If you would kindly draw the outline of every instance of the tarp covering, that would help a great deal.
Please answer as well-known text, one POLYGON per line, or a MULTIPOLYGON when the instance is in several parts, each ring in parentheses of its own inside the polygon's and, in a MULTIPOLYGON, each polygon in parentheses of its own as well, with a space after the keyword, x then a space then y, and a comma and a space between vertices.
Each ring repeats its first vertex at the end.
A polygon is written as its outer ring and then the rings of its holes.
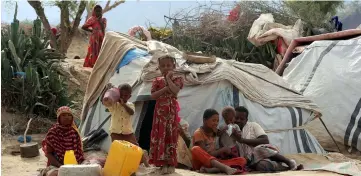
MULTIPOLYGON (((312 112, 299 108, 287 107, 267 108, 259 104, 246 99, 242 93, 228 81, 225 80, 214 83, 204 84, 197 86, 187 86, 179 93, 179 102, 181 107, 180 116, 190 124, 190 133, 193 133, 202 123, 202 116, 205 109, 210 108, 214 108, 220 112, 222 108, 228 105, 235 106, 244 106, 248 108, 250 112, 250 121, 257 121, 268 133, 271 143, 277 145, 283 153, 323 153, 324 151, 315 138, 302 127, 314 118, 312 112)), ((137 136, 145 134, 139 134, 141 124, 144 118, 152 118, 144 116, 144 109, 148 108, 143 104, 150 99, 150 94, 151 82, 146 82, 136 86, 129 101, 136 102, 136 112, 133 118, 133 127, 136 131, 137 136)), ((124 67, 120 68, 119 73, 115 73, 109 82, 115 85, 122 83, 126 83, 133 84, 137 77, 141 75, 141 68, 150 61, 150 57, 142 57, 133 61, 124 67)), ((109 114, 101 103, 97 102, 94 107, 95 111, 92 117, 87 117, 81 130, 81 134, 86 134, 92 130, 96 129, 109 114)), ((110 138, 108 138, 100 144, 103 150, 107 151, 110 145, 110 138)), ((102 128, 107 131, 109 127, 109 120, 102 128)))
MULTIPOLYGON (((128 83, 135 86, 130 101, 135 103, 135 113, 133 117, 133 127, 136 131, 136 136, 150 134, 140 134, 140 129, 145 118, 153 118, 145 116, 150 98, 151 81, 158 73, 156 69, 156 63, 152 55, 156 54, 156 50, 165 50, 177 56, 178 73, 184 76, 186 81, 186 85, 179 94, 178 98, 181 108, 180 117, 188 122, 190 125, 189 129, 191 134, 202 124, 202 116, 205 109, 213 108, 220 112, 226 106, 244 106, 250 110, 249 120, 258 122, 268 133, 271 143, 275 145, 281 149, 282 153, 324 153, 323 149, 318 142, 304 127, 309 121, 313 120, 318 113, 318 107, 306 97, 291 89, 289 85, 283 79, 267 68, 263 66, 255 64, 248 64, 232 61, 225 61, 218 58, 216 63, 212 64, 192 64, 188 65, 182 57, 182 53, 174 47, 155 41, 149 41, 147 44, 150 55, 142 57, 138 57, 119 69, 119 72, 108 70, 102 80, 97 80, 97 85, 104 85, 109 82, 114 85, 118 85, 122 83, 128 83)), ((81 134, 84 135, 98 128, 109 115, 99 100, 100 93, 96 96, 94 92, 91 96, 95 98, 93 105, 86 110, 86 117, 81 126, 81 134)), ((107 63, 121 63, 122 59, 129 56, 126 52, 132 48, 126 50, 110 44, 120 42, 115 40, 120 40, 124 45, 135 46, 126 36, 118 35, 114 33, 106 35, 104 47, 111 47, 103 50, 112 53, 117 53, 108 56, 107 53, 101 53, 101 56, 108 59, 107 63)), ((101 143, 101 148, 106 151, 110 148, 110 136, 101 143)), ((109 128, 109 120, 101 127, 107 132, 109 128)), ((101 65, 96 64, 95 69, 100 69, 101 65)))
POLYGON ((287 48, 290 44, 293 39, 298 38, 302 36, 303 25, 301 19, 297 20, 294 26, 286 26, 277 22, 276 24, 272 14, 268 13, 269 14, 261 14, 259 18, 254 21, 251 28, 247 38, 252 44, 256 46, 260 46, 265 44, 268 42, 273 41, 279 38, 280 40, 277 44, 278 49, 277 49, 282 56, 285 54, 287 48))
POLYGON ((89 108, 93 106, 98 97, 101 93, 108 82, 110 78, 114 73, 117 67, 121 62, 124 56, 128 51, 137 47, 141 49, 146 49, 143 42, 134 38, 126 37, 120 37, 126 35, 114 32, 107 32, 104 39, 97 61, 93 68, 91 75, 90 75, 83 102, 83 106, 81 115, 81 119, 84 120, 87 115, 89 108))
POLYGON ((304 95, 311 98, 320 106, 323 116, 322 118, 329 129, 337 141, 344 143, 346 145, 355 147, 361 151, 361 74, 361 39, 352 39, 350 40, 328 41, 315 41, 304 50, 302 54, 293 59, 283 73, 283 78, 304 95))
MULTIPOLYGON (((179 116, 190 124, 189 129, 191 134, 202 125, 202 117, 205 109, 213 108, 220 112, 226 106, 244 106, 249 109, 249 120, 259 123, 268 133, 271 143, 281 149, 282 153, 325 153, 318 141, 303 127, 310 121, 319 115, 318 107, 306 97, 291 89, 289 84, 269 69, 261 65, 240 63, 235 61, 226 61, 219 58, 214 64, 187 64, 182 57, 182 52, 171 46, 157 41, 149 41, 147 44, 149 55, 132 59, 128 64, 121 67, 118 72, 114 70, 102 71, 105 75, 97 75, 97 77, 92 73, 86 94, 95 103, 89 104, 89 109, 82 109, 86 117, 81 126, 81 134, 85 135, 99 127, 109 115, 105 108, 99 100, 100 93, 89 85, 95 85, 103 87, 109 82, 115 85, 126 83, 133 85, 133 91, 130 101, 135 103, 135 113, 133 117, 133 126, 137 137, 150 134, 139 134, 144 119, 153 117, 145 117, 149 104, 152 79, 159 75, 154 55, 160 50, 166 51, 173 54, 177 57, 178 68, 177 73, 185 77, 185 86, 179 94, 178 99, 181 108, 179 116), (88 89, 94 93, 89 94, 88 89)), ((102 49, 100 56, 108 61, 104 61, 108 66, 96 64, 94 68, 100 70, 110 67, 110 63, 121 63, 124 58, 129 56, 127 52, 136 46, 136 42, 129 39, 125 36, 114 33, 107 33, 103 47, 110 47, 102 49), (133 46, 126 50, 122 46, 133 46)), ((110 146, 110 137, 108 137, 100 144, 103 150, 107 151, 110 146)), ((105 131, 109 131, 109 120, 102 127, 105 131)))
MULTIPOLYGON (((304 108, 319 113, 317 105, 310 101, 308 97, 303 96, 298 92, 291 89, 289 84, 271 70, 260 64, 252 64, 239 62, 232 60, 226 60, 218 58, 215 63, 201 64, 187 64, 184 59, 178 57, 177 62, 178 66, 177 70, 177 74, 184 77, 185 85, 192 86, 218 82, 220 81, 227 80, 244 94, 246 98, 267 107, 275 107, 286 106, 304 108)), ((150 82, 156 77, 161 75, 158 69, 156 52, 150 62, 146 64, 142 70, 142 76, 139 83, 150 82)), ((175 54, 176 59, 179 54, 172 48, 168 45, 166 48, 159 44, 158 49, 164 51, 168 51, 175 54)))
POLYGON ((293 40, 287 49, 287 50, 281 62, 276 71, 277 74, 282 75, 285 67, 288 62, 292 59, 292 51, 298 46, 312 43, 313 41, 328 40, 341 40, 345 38, 357 37, 361 35, 361 29, 350 29, 352 30, 347 30, 338 32, 328 33, 314 36, 310 36, 298 38, 293 40))

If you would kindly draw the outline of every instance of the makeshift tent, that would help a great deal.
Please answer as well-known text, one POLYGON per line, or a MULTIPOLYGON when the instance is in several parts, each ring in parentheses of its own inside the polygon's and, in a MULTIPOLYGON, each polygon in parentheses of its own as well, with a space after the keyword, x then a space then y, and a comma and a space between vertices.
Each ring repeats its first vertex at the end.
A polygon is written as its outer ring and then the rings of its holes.
MULTIPOLYGON (((191 64, 182 58, 183 53, 171 46, 157 41, 151 41, 143 42, 115 32, 107 32, 105 36, 98 60, 91 74, 84 99, 84 105, 82 113, 83 120, 80 128, 81 134, 85 135, 98 128, 102 128, 107 132, 109 127, 109 114, 99 100, 106 84, 111 83, 115 85, 126 83, 133 85, 133 92, 130 101, 135 103, 135 113, 133 117, 133 125, 141 147, 148 149, 155 101, 150 99, 150 91, 153 78, 160 75, 157 69, 157 52, 165 51, 175 56, 178 68, 176 74, 184 77, 185 87, 180 91, 178 99, 181 107, 180 117, 188 122, 191 135, 202 123, 203 111, 208 108, 213 108, 220 112, 224 106, 245 106, 249 111, 249 120, 259 123, 268 133, 271 143, 279 147, 282 153, 288 154, 297 153, 324 153, 323 149, 313 135, 304 128, 306 124, 320 115, 317 105, 291 88, 283 79, 265 66, 257 64, 249 64, 217 58, 215 63, 201 64, 191 64)), ((101 143, 102 150, 108 151, 110 144, 110 136, 101 143)))
POLYGON ((282 75, 287 63, 293 58, 295 53, 298 53, 303 51, 304 46, 306 46, 310 44, 314 41, 327 40, 344 40, 357 37, 361 35, 361 30, 359 29, 350 29, 352 30, 347 30, 339 32, 328 33, 319 35, 304 37, 293 39, 286 52, 279 66, 277 67, 276 72, 277 74, 282 75), (301 49, 296 49, 299 45, 301 49))
MULTIPOLYGON (((291 61, 283 73, 283 78, 304 95, 310 98, 320 106, 323 115, 322 119, 336 140, 348 146, 354 147, 361 151, 361 74, 361 38, 349 39, 351 40, 316 41, 304 48, 303 52, 291 61)), ((361 30, 358 31, 361 35, 361 30)))

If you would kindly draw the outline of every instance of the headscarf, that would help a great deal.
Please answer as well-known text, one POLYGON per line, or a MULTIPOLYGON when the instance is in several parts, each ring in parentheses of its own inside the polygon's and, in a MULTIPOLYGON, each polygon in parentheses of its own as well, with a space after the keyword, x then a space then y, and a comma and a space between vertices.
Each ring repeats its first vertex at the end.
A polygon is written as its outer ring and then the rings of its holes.
MULTIPOLYGON (((53 147, 53 154, 61 164, 64 160, 64 155, 67 150, 73 150, 78 163, 81 163, 84 159, 84 155, 83 153, 81 137, 77 128, 74 122, 74 119, 71 126, 66 126, 61 124, 59 119, 61 114, 67 113, 71 114, 74 118, 74 116, 70 108, 66 106, 62 106, 64 107, 60 107, 57 111, 57 123, 50 128, 45 138, 42 143, 42 148, 45 153, 47 153, 47 146, 53 147)), ((50 163, 48 160, 48 165, 49 167, 50 163)))
MULTIPOLYGON (((103 8, 99 5, 95 5, 92 10, 92 14, 90 18, 88 18, 83 26, 84 27, 89 28, 87 27, 92 27, 94 30, 94 27, 95 23, 99 23, 99 24, 99 25, 104 27, 104 31, 106 27, 106 19, 102 17, 103 18, 99 21, 97 17, 96 16, 95 9, 97 8, 101 8, 101 9, 103 8), (102 22, 100 23, 98 22, 102 22)), ((104 35, 103 30, 101 33, 104 35)))
MULTIPOLYGON (((67 113, 72 115, 73 117, 74 118, 74 116, 72 111, 71 108, 70 108, 67 106, 63 106, 59 108, 58 107, 57 114, 57 120, 60 125, 59 121, 61 120, 59 118, 61 114, 67 113)), ((75 129, 79 134, 80 137, 79 129, 78 131, 78 129, 75 123, 74 124, 74 119, 73 120, 71 127, 75 129)))
POLYGON ((99 5, 95 5, 92 10, 92 16, 95 17, 96 17, 95 10, 97 8, 101 8, 101 9, 103 8, 99 5))
POLYGON ((51 28, 51 30, 54 36, 56 36, 57 32, 57 29, 55 28, 51 28))

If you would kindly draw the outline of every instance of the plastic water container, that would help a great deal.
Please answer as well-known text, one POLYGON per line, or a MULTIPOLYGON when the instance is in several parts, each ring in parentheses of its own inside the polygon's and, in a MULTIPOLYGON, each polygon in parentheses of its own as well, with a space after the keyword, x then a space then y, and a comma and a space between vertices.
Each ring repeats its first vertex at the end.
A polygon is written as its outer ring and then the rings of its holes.
POLYGON ((58 172, 58 176, 102 176, 102 173, 101 166, 97 164, 91 164, 89 165, 64 165, 59 168, 58 172))
POLYGON ((107 99, 111 99, 114 103, 115 102, 119 101, 120 97, 120 93, 118 88, 112 88, 108 90, 107 90, 104 95, 103 100, 103 101, 107 99))
POLYGON ((65 152, 64 159, 64 165, 76 165, 78 164, 73 150, 69 150, 65 152))
POLYGON ((111 145, 106 161, 103 172, 104 176, 129 176, 137 172, 138 168, 140 164, 143 153, 143 150, 139 147, 129 142, 125 141, 121 141, 115 140, 111 145))

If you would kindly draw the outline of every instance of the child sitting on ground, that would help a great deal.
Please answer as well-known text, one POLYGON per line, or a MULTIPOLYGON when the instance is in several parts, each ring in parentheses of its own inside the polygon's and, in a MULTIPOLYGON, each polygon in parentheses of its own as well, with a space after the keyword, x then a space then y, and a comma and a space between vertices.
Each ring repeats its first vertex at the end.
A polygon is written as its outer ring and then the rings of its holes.
POLYGON ((228 154, 224 153, 219 157, 224 160, 239 157, 239 153, 237 144, 236 140, 232 137, 231 136, 233 130, 240 131, 239 125, 235 124, 235 115, 236 113, 233 107, 227 106, 222 111, 222 116, 224 120, 225 124, 220 127, 220 130, 218 130, 219 142, 220 147, 229 147, 232 153, 228 154))
MULTIPOLYGON (((118 87, 120 95, 119 101, 114 103, 112 99, 106 97, 103 99, 103 103, 108 109, 111 114, 110 134, 112 142, 115 140, 122 140, 127 141, 139 146, 133 131, 132 124, 132 120, 131 118, 134 113, 135 108, 133 103, 127 101, 131 98, 132 88, 129 84, 123 84, 118 87)), ((142 161, 146 167, 150 167, 149 166, 146 154, 143 154, 142 161)), ((108 89, 112 88, 112 85, 107 85, 108 89)))

